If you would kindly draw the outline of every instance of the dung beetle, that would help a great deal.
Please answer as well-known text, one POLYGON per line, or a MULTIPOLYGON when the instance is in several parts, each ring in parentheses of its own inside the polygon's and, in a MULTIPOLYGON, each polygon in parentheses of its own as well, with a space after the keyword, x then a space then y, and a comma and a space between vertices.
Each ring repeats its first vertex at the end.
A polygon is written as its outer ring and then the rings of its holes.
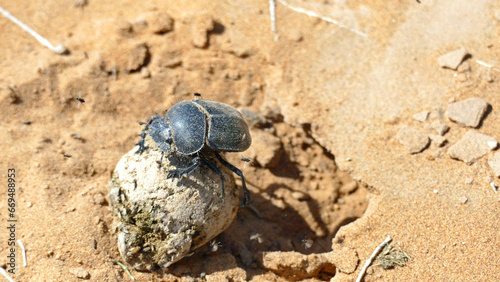
MULTIPOLYGON (((249 202, 249 193, 245 183, 243 172, 222 158, 217 152, 223 151, 230 152, 243 152, 251 145, 251 138, 248 126, 240 112, 230 105, 214 101, 196 99, 189 101, 183 101, 176 104, 169 109, 164 117, 157 115, 153 116, 145 125, 144 129, 140 135, 141 139, 136 145, 140 146, 136 153, 141 153, 148 148, 144 144, 147 133, 162 151, 162 157, 160 165, 164 155, 176 154, 182 157, 192 157, 191 163, 182 168, 177 168, 168 172, 167 178, 180 177, 190 174, 203 163, 218 174, 222 183, 222 200, 224 200, 224 181, 222 173, 218 167, 204 156, 203 152, 211 151, 219 161, 241 178, 244 195, 244 200, 239 206, 243 207, 249 202)), ((201 96, 195 92, 196 97, 201 96)))

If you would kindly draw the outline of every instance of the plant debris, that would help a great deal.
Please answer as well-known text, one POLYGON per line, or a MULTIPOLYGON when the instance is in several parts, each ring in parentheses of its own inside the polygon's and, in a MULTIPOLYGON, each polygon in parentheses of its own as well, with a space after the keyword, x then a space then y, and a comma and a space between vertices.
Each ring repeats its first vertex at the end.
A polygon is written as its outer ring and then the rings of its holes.
POLYGON ((408 261, 411 257, 399 246, 396 248, 389 244, 384 247, 381 253, 377 257, 378 265, 385 269, 389 269, 393 268, 397 265, 402 267, 406 265, 408 261))

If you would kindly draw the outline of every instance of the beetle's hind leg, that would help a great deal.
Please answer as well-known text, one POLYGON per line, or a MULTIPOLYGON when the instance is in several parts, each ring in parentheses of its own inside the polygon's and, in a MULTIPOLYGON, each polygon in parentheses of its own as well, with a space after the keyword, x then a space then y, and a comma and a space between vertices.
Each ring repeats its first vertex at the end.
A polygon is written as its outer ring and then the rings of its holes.
POLYGON ((247 189, 244 177, 242 171, 237 168, 228 162, 224 159, 216 152, 214 152, 215 155, 221 163, 232 171, 240 177, 242 181, 242 186, 244 193, 244 197, 243 201, 240 205, 240 207, 244 207, 248 204, 250 197, 248 189, 247 189))

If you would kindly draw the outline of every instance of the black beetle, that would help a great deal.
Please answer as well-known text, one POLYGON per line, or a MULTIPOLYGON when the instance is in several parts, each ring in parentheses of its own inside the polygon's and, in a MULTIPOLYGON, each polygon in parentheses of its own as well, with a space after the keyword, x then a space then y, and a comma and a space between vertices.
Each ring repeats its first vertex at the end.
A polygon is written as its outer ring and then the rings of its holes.
MULTIPOLYGON (((163 153, 180 155, 181 157, 192 156, 191 164, 184 167, 169 171, 167 177, 180 177, 191 174, 202 162, 220 176, 222 183, 222 200, 224 200, 224 182, 221 170, 203 155, 203 151, 210 150, 222 164, 241 177, 244 194, 244 199, 240 206, 244 207, 248 203, 249 195, 242 172, 237 168, 222 158, 218 153, 219 151, 238 152, 245 151, 252 144, 248 126, 240 112, 230 105, 213 101, 197 99, 190 101, 181 101, 168 110, 164 117, 156 115, 149 120, 141 134, 141 139, 137 144, 139 148, 136 153, 141 153, 146 149, 144 142, 148 133, 163 153)), ((199 97, 199 93, 194 95, 199 97)))

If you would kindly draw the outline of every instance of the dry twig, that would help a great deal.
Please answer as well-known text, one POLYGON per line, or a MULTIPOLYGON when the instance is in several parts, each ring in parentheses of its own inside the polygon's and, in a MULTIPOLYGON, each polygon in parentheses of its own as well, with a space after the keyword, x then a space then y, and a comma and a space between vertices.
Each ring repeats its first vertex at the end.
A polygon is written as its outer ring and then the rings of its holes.
POLYGON ((23 266, 25 267, 27 266, 27 262, 26 251, 24 246, 20 240, 18 239, 17 241, 20 246, 22 250, 23 260, 23 266))
POLYGON ((13 22, 38 40, 40 43, 48 48, 54 52, 58 54, 65 54, 69 51, 62 45, 54 46, 46 39, 37 33, 32 29, 28 26, 13 16, 6 10, 4 9, 0 6, 0 13, 1 13, 7 18, 13 22))
POLYGON ((387 244, 392 240, 390 236, 388 236, 374 251, 372 255, 370 257, 366 262, 359 275, 356 281, 356 282, 360 282, 362 279, 368 267, 369 267, 373 260, 376 256, 386 244, 387 244))
POLYGON ((6 270, 2 267, 0 267, 0 274, 1 274, 10 282, 14 282, 16 281, 12 279, 8 274, 6 270))
MULTIPOLYGON (((348 26, 332 18, 327 17, 319 14, 313 11, 310 11, 300 7, 293 6, 283 0, 277 0, 282 4, 288 8, 299 13, 303 13, 311 17, 321 18, 320 19, 334 24, 342 28, 348 29, 348 30, 364 37, 368 37, 367 34, 355 29, 348 26)), ((276 34, 275 39, 276 40, 278 39, 278 35, 276 30, 275 15, 275 0, 270 0, 270 7, 271 23, 272 31, 276 34)))

